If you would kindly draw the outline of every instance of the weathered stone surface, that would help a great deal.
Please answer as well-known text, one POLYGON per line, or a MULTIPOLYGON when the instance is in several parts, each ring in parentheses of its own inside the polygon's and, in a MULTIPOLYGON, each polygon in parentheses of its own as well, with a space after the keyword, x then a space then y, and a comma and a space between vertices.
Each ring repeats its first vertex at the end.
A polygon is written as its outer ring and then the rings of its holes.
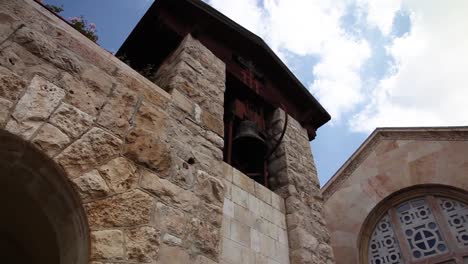
POLYGON ((284 214, 285 212, 285 206, 284 199, 282 197, 275 193, 272 193, 272 206, 276 209, 280 211, 280 212, 284 214))
POLYGON ((80 81, 68 73, 62 73, 62 75, 58 82, 59 85, 67 90, 67 94, 65 100, 66 102, 95 117, 101 109, 105 102, 107 98, 109 92, 98 87, 89 87, 81 81, 80 81))
POLYGON ((122 231, 118 230, 103 230, 99 231, 95 231, 91 233, 91 259, 120 260, 124 259, 124 240, 122 231))
POLYGON ((19 134, 25 138, 29 138, 37 129, 43 121, 47 119, 65 96, 65 91, 39 76, 35 76, 28 87, 27 91, 19 101, 14 110, 12 116, 13 119, 7 125, 7 130, 17 134, 19 134))
POLYGON ((10 109, 13 105, 13 103, 5 99, 1 98, 0 99, 0 127, 3 126, 7 119, 8 118, 10 109))
POLYGON ((99 165, 103 162, 119 154, 122 142, 119 139, 99 128, 93 128, 78 140, 72 144, 56 157, 56 161, 64 168, 71 178, 77 177, 87 170, 95 167, 99 165))
POLYGON ((221 181, 209 175, 205 172, 199 170, 197 173, 197 181, 195 191, 200 198, 205 202, 211 204, 217 205, 217 206, 221 207, 223 202, 224 196, 224 187, 221 181))
POLYGON ((255 192, 256 197, 268 204, 271 204, 271 197, 272 193, 269 189, 264 186, 260 184, 255 182, 254 184, 255 192))
POLYGON ((187 114, 189 114, 189 116, 193 116, 194 120, 199 120, 199 116, 201 113, 201 109, 197 105, 192 103, 192 101, 183 94, 177 90, 173 90, 171 94, 172 95, 173 103, 187 114))
MULTIPOLYGON (((174 163, 170 173, 168 178, 175 184, 180 187, 189 190, 193 188, 196 180, 195 166, 190 165, 187 161, 190 161, 190 157, 186 160, 181 159, 180 157, 176 157, 173 163, 174 163)), ((171 149, 174 150, 174 148, 171 149)))
POLYGON ((223 180, 224 188, 224 192, 225 198, 230 199, 232 199, 232 183, 224 179, 223 180))
POLYGON ((202 154, 208 157, 213 160, 217 160, 220 161, 224 158, 223 157, 222 149, 219 148, 209 141, 203 136, 198 136, 194 137, 193 135, 189 138, 191 138, 191 147, 194 151, 202 154))
POLYGON ((134 165, 123 157, 119 157, 110 161, 106 164, 98 168, 99 171, 109 185, 110 190, 117 193, 126 191, 135 187, 138 180, 138 174, 136 173, 136 169, 134 165))
POLYGON ((149 223, 151 211, 153 206, 153 200, 151 196, 139 190, 135 190, 117 195, 104 199, 92 202, 85 205, 91 227, 117 227, 141 225, 149 223))
POLYGON ((155 174, 145 170, 140 170, 141 178, 140 186, 154 195, 161 201, 165 203, 188 211, 192 210, 193 206, 197 204, 196 196, 191 192, 183 189, 165 179, 161 179, 155 174))
POLYGON ((37 75, 32 79, 32 80, 28 87, 26 92, 18 103, 14 115, 16 119, 21 120, 26 120, 33 117, 36 119, 44 120, 44 119, 48 118, 53 111, 58 105, 61 100, 65 97, 65 91, 52 83, 37 75))
POLYGON ((255 182, 247 176, 238 170, 237 169, 233 169, 233 180, 232 180, 234 184, 241 188, 245 191, 250 193, 251 194, 255 194, 254 184, 255 182))
POLYGON ((188 228, 190 228, 189 235, 189 240, 196 249, 198 251, 213 259, 218 259, 220 252, 221 229, 210 224, 206 223, 206 221, 196 218, 192 218, 188 228))
POLYGON ((199 255, 195 257, 194 264, 216 264, 218 263, 214 261, 205 257, 206 256, 199 255))
POLYGON ((289 244, 291 249, 298 249, 302 248, 312 251, 310 252, 314 252, 319 244, 318 240, 307 232, 307 231, 299 227, 289 231, 289 244))
POLYGON ((224 199, 223 208, 223 215, 230 218, 234 218, 234 203, 229 199, 231 198, 226 198, 224 199))
POLYGON ((328 244, 326 243, 321 243, 318 247, 317 249, 320 255, 324 256, 328 256, 333 255, 333 251, 332 247, 328 244))
POLYGON ((49 37, 45 35, 31 29, 32 28, 24 27, 17 31, 14 37, 15 42, 20 44, 25 47, 28 51, 37 56, 49 62, 57 67, 70 72, 81 72, 81 65, 79 61, 76 56, 71 52, 60 46, 51 41, 49 37))
POLYGON ((29 121, 19 122, 12 118, 7 122, 5 129, 7 129, 6 130, 27 140, 32 136, 43 123, 42 121, 29 121))
POLYGON ((38 75, 43 76, 51 80, 59 73, 60 69, 35 56, 25 48, 19 44, 10 42, 9 44, 0 50, 0 65, 12 71, 26 81, 31 80, 34 76, 38 75))
POLYGON ((83 71, 81 75, 81 77, 87 85, 89 88, 93 88, 98 89, 103 91, 107 94, 109 94, 114 85, 114 79, 102 70, 95 66, 90 64, 87 64, 83 71))
POLYGON ((165 235, 164 233, 163 239, 162 239, 165 244, 173 246, 180 246, 182 244, 182 240, 179 238, 168 233, 166 233, 165 235))
POLYGON ((133 92, 122 86, 118 86, 113 92, 108 102, 104 106, 100 114, 98 119, 98 123, 104 127, 105 127, 114 133, 122 137, 125 135, 130 126, 137 102, 137 95, 133 92))
POLYGON ((196 208, 197 216, 201 219, 206 219, 208 223, 212 225, 217 227, 221 227, 222 221, 222 217, 223 211, 222 207, 217 205, 200 201, 197 207, 196 208))
MULTIPOLYGON (((262 255, 258 253, 256 255, 255 253, 255 257, 254 261, 256 261, 253 263, 258 264, 268 264, 272 263, 276 264, 278 263, 274 263, 270 258, 270 260, 265 256, 262 255)), ((284 262, 287 263, 289 262, 284 262)))
POLYGON ((64 103, 62 103, 56 111, 52 115, 49 122, 59 128, 72 138, 77 138, 82 134, 93 124, 94 118, 86 113, 71 105, 64 103))
MULTIPOLYGON (((314 263, 312 264, 333 262, 333 254, 319 254, 317 250, 318 244, 329 244, 328 232, 325 227, 325 222, 321 219, 322 211, 322 203, 318 180, 306 132, 294 118, 289 117, 285 136, 281 144, 272 157, 268 168, 271 180, 270 187, 276 188, 276 193, 266 196, 261 187, 256 189, 256 194, 260 195, 262 200, 272 205, 271 220, 277 227, 277 233, 280 245, 284 245, 289 237, 290 259, 291 264, 314 263), (285 221, 283 212, 287 212, 287 221, 285 221), (287 237, 282 229, 288 229, 287 237), (283 207, 283 197, 285 202, 283 207)), ((277 110, 272 117, 268 135, 278 137, 283 128, 285 116, 283 110, 277 110)))
POLYGON ((19 25, 17 18, 13 17, 12 14, 7 14, 8 11, 4 10, 1 11, 7 11, 5 12, 0 12, 0 39, 3 40, 8 38, 19 25))
POLYGON ((70 141, 69 137, 57 128, 47 123, 46 122, 39 130, 32 140, 33 143, 41 149, 48 155, 52 157, 64 148, 70 141))
POLYGON ((233 241, 227 238, 224 238, 222 244, 223 248, 223 252, 222 259, 221 263, 234 263, 238 264, 245 263, 250 263, 248 256, 249 254, 248 249, 233 241))
POLYGON ((221 162, 222 170, 223 171, 222 176, 227 182, 232 183, 233 172, 234 168, 231 165, 224 162, 221 162))
POLYGON ((157 263, 160 264, 185 264, 190 263, 189 255, 188 255, 187 251, 179 247, 177 247, 166 245, 163 244, 160 249, 159 254, 159 259, 157 263))
POLYGON ((160 85, 164 89, 169 91, 175 88, 179 90, 198 103, 205 101, 207 97, 211 97, 217 102, 223 100, 222 93, 224 92, 225 66, 223 62, 219 59, 208 49, 197 40, 187 35, 177 49, 164 63, 155 75, 154 81, 160 85), (201 95, 206 92, 206 95, 201 95))
POLYGON ((275 253, 274 241, 271 237, 267 236, 261 236, 260 245, 260 253, 268 257, 273 257, 275 253))
POLYGON ((290 259, 291 263, 311 264, 320 263, 312 254, 310 251, 303 249, 296 249, 298 250, 293 250, 290 254, 290 259))
POLYGON ((126 251, 127 259, 131 261, 144 262, 152 262, 156 257, 158 253, 159 245, 159 238, 160 234, 155 228, 144 226, 128 230, 125 233, 125 237, 126 251))
POLYGON ((230 222, 231 226, 230 227, 231 236, 230 237, 232 240, 246 247, 250 247, 251 241, 250 227, 245 224, 247 223, 234 220, 230 222))
POLYGON ((285 199, 285 205, 287 209, 286 211, 288 215, 290 214, 294 214, 298 212, 305 212, 306 209, 307 211, 307 206, 303 203, 297 195, 292 195, 285 199))
POLYGON ((133 129, 126 138, 125 153, 130 159, 162 175, 167 175, 172 164, 172 160, 167 143, 162 140, 157 134, 159 133, 140 129, 133 129))
POLYGON ((107 196, 110 192, 109 188, 106 183, 97 170, 93 170, 73 180, 83 200, 87 200, 107 196))
POLYGON ((298 211, 296 212, 287 214, 286 216, 287 220, 287 228, 288 230, 292 230, 298 227, 306 227, 307 220, 306 219, 306 215, 301 213, 302 212, 298 211))
POLYGON ((281 229, 286 229, 286 226, 285 213, 278 210, 274 208, 273 207, 272 214, 272 222, 277 226, 283 228, 281 229))
POLYGON ((112 76, 116 76, 117 82, 125 86, 129 89, 139 94, 142 94, 147 101, 162 108, 166 108, 171 98, 171 96, 154 83, 146 78, 142 76, 138 73, 127 68, 122 67, 117 69, 117 72, 112 76))
POLYGON ((22 94, 26 86, 26 83, 17 75, 9 70, 5 68, 0 66, 0 97, 2 97, 9 100, 14 101, 18 100, 20 95, 22 94))
POLYGON ((162 204, 163 203, 157 203, 156 208, 154 219, 154 225, 164 231, 168 232, 177 236, 182 236, 186 234, 187 229, 187 225, 189 221, 189 217, 183 210, 162 204))
POLYGON ((281 228, 280 228, 278 232, 278 240, 281 244, 288 245, 288 235, 287 231, 281 228))
POLYGON ((143 102, 135 116, 135 120, 134 122, 136 128, 154 132, 156 134, 163 139, 166 135, 166 125, 167 127, 166 121, 168 117, 165 113, 158 108, 146 102, 143 102))
POLYGON ((197 40, 188 35, 184 39, 177 49, 163 64, 158 70, 153 79, 157 83, 164 89, 168 91, 176 90, 192 101, 196 107, 191 111, 190 107, 187 107, 188 104, 179 104, 187 112, 194 112, 192 118, 199 123, 201 121, 204 127, 222 137, 224 128, 222 112, 225 86, 225 66, 223 62, 215 56, 210 50, 205 47, 197 40))
POLYGON ((207 131, 206 134, 206 139, 213 143, 214 145, 220 149, 223 149, 224 145, 224 141, 223 137, 220 136, 213 132, 209 131, 207 131))
POLYGON ((222 118, 215 116, 207 111, 203 111, 202 114, 202 121, 205 127, 210 130, 217 134, 218 136, 222 137, 224 134, 224 124, 222 120, 222 118))
POLYGON ((237 204, 246 208, 248 208, 248 202, 249 194, 245 191, 235 185, 231 185, 231 197, 233 202, 237 204))

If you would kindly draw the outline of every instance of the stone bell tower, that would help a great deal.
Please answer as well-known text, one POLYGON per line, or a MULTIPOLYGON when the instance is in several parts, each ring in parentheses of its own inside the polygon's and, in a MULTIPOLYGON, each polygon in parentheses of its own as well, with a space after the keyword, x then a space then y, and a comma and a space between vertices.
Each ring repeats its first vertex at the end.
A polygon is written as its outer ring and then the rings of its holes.
POLYGON ((19 221, 6 217, 0 218, 1 245, 11 249, 7 260, 22 252, 23 263, 97 264, 126 263, 195 263, 199 264, 276 263, 334 263, 328 234, 322 216, 322 199, 309 141, 314 139, 316 130, 331 118, 325 110, 262 40, 201 1, 195 0, 158 0, 151 7, 117 53, 118 59, 89 40, 39 3, 31 0, 1 1, 0 11, 0 168, 5 175, 0 175, 1 186, 9 186, 17 198, 12 201, 4 191, 0 197, 19 221), (36 225, 28 224, 30 212, 36 212, 36 225), (27 233, 44 239, 27 239, 27 233))
MULTIPOLYGON (((310 149, 309 140, 314 140, 316 130, 331 118, 316 100, 262 40, 201 1, 162 1, 155 3, 136 27, 118 52, 136 69, 144 70, 149 65, 157 70, 149 74, 149 79, 168 92, 193 104, 186 107, 187 113, 192 115, 192 121, 200 122, 206 131, 202 141, 192 135, 182 134, 180 138, 172 138, 178 142, 188 142, 183 147, 200 151, 196 154, 224 160, 224 176, 225 196, 223 200, 222 239, 221 260, 227 263, 253 263, 254 258, 259 263, 326 263, 332 261, 328 235, 321 214, 322 203, 316 171, 310 149), (205 149, 204 140, 216 138, 218 150, 205 149)), ((211 167, 204 167, 209 172, 218 177, 211 167)))

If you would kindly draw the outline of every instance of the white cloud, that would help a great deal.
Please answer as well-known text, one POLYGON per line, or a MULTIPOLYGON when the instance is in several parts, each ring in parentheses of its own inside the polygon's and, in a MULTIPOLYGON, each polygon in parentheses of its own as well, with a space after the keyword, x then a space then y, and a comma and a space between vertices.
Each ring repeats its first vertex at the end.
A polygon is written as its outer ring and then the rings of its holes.
POLYGON ((249 30, 261 36, 265 34, 264 13, 261 7, 257 5, 257 0, 238 0, 234 1, 218 0, 209 0, 208 3, 218 10, 238 23, 249 30))
POLYGON ((283 52, 289 52, 299 56, 316 55, 320 58, 319 63, 309 70, 314 76, 314 81, 310 86, 311 92, 318 96, 319 100, 330 113, 334 121, 338 121, 344 112, 351 110, 364 99, 360 74, 360 66, 370 57, 370 47, 364 39, 356 39, 349 35, 342 27, 340 19, 345 15, 349 4, 347 0, 326 1, 322 0, 265 0, 261 2, 254 0, 241 0, 233 1, 211 0, 210 4, 245 27, 264 38, 271 47, 281 56, 283 52))
POLYGON ((385 36, 391 33, 393 23, 396 12, 400 10, 402 2, 402 0, 357 0, 357 4, 360 8, 366 15, 367 24, 373 27, 377 27, 385 36))
POLYGON ((313 70, 315 79, 311 87, 312 92, 317 95, 320 101, 331 114, 334 122, 339 121, 342 114, 353 110, 355 106, 364 100, 364 96, 362 86, 362 81, 359 74, 360 69, 363 63, 370 55, 370 49, 366 41, 356 41, 338 38, 327 44, 322 53, 322 61, 315 66, 313 70))
POLYGON ((468 25, 468 1, 463 0, 441 1, 413 0, 340 0, 331 1, 321 0, 240 0, 236 1, 210 0, 213 6, 239 23, 264 38, 279 55, 290 53, 300 56, 315 55, 320 59, 316 65, 311 65, 310 74, 314 75, 314 81, 309 86, 311 91, 331 114, 334 122, 341 122, 343 114, 352 114, 353 118, 349 122, 351 129, 355 131, 368 132, 379 126, 415 126, 468 125, 468 109, 465 105, 468 97, 468 36, 465 32, 468 25), (366 39, 360 39, 349 34, 343 27, 340 21, 345 14, 351 11, 359 18, 365 15, 365 27, 379 29, 390 42, 386 48, 388 54, 395 59, 390 72, 384 79, 371 81, 372 76, 364 76, 365 80, 375 82, 374 86, 363 88, 364 84, 361 74, 363 64, 373 55, 366 39), (396 38, 391 33, 395 16, 400 11, 411 16, 411 32, 396 38), (358 8, 354 10, 349 9, 353 4, 358 8))
POLYGON ((447 2, 443 1, 419 1, 405 1, 402 8, 411 14, 411 32, 399 38, 394 39, 387 48, 390 55, 394 57, 395 63, 392 73, 380 81, 374 90, 367 106, 352 119, 351 124, 353 130, 367 132, 379 126, 431 126, 468 125, 468 109, 467 105, 468 95, 468 35, 466 31, 468 24, 468 1, 460 0, 447 2))

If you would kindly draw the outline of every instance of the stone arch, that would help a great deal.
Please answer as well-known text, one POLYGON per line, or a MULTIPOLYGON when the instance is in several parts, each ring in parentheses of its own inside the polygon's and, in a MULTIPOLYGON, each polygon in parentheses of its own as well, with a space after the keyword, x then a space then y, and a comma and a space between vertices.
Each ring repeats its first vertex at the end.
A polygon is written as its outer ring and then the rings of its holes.
MULTIPOLYGON (((430 208, 427 210, 437 210, 432 214, 437 215, 435 220, 442 231, 448 234, 441 234, 446 240, 448 235, 453 240, 453 234, 450 234, 450 229, 447 224, 451 220, 442 214, 441 209, 438 205, 435 197, 446 198, 450 200, 457 201, 464 205, 468 204, 468 191, 453 186, 438 184, 422 184, 420 185, 414 185, 397 191, 387 196, 378 203, 374 207, 366 217, 362 224, 358 237, 359 263, 366 264, 370 263, 368 259, 369 248, 368 248, 371 237, 376 226, 381 224, 383 218, 388 218, 389 225, 392 221, 391 218, 390 209, 395 208, 409 201, 428 198, 433 200, 428 201, 430 208), (446 221, 447 223, 441 223, 446 221)), ((462 255, 464 261, 468 260, 467 253, 467 249, 459 249, 452 252, 453 249, 448 249, 450 252, 446 258, 451 260, 444 260, 443 263, 452 263, 454 257, 462 259, 462 255)), ((401 239, 398 243, 403 243, 401 239)), ((393 238, 398 241, 397 237, 393 238)), ((435 257, 436 261, 439 258, 435 257)), ((449 248, 451 246, 447 244, 449 248)))
POLYGON ((4 130, 0 130, 0 184, 3 188, 0 192, 0 201, 2 205, 2 214, 0 218, 0 243, 3 253, 2 260, 6 263, 17 263, 82 264, 87 264, 89 260, 90 242, 88 225, 86 215, 79 197, 63 171, 49 158, 30 143, 4 130))

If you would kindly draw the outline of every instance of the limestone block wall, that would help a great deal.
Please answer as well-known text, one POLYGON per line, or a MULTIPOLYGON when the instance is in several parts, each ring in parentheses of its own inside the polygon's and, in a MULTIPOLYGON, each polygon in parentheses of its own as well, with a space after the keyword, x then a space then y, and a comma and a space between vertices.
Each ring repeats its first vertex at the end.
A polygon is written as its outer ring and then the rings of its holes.
POLYGON ((225 164, 225 192, 223 208, 223 218, 222 227, 223 243, 221 259, 221 263, 230 264, 244 264, 248 263, 257 264, 269 263, 274 264, 280 264, 290 263, 289 258, 288 237, 286 229, 286 222, 284 202, 283 198, 261 185, 257 183, 239 171, 233 168, 229 165, 225 164))
MULTIPOLYGON (((293 118, 289 116, 286 125, 285 135, 279 147, 270 158, 268 170, 270 175, 270 187, 285 200, 286 218, 286 227, 289 239, 290 262, 294 264, 311 263, 334 263, 333 255, 330 243, 330 237, 323 216, 323 202, 317 174, 306 130, 293 118)), ((268 121, 270 142, 277 142, 284 127, 286 120, 285 112, 279 108, 271 116, 268 121)))
POLYGON ((364 223, 378 205, 388 197, 401 190, 418 186, 437 185, 441 187, 454 187, 468 192, 468 184, 466 177, 468 170, 468 128, 443 128, 411 129, 413 128, 378 129, 323 189, 323 194, 325 198, 325 215, 331 235, 333 250, 336 257, 336 263, 343 264, 361 263, 359 259, 360 243, 363 239, 361 235, 365 227, 364 223))
MULTIPOLYGON (((180 54, 191 58, 198 72, 196 83, 180 77, 169 81, 174 87, 169 93, 137 73, 32 0, 0 1, 0 129, 23 138, 54 161, 74 188, 74 192, 81 197, 81 205, 86 213, 90 232, 90 256, 82 257, 94 263, 218 263, 221 245, 221 229, 224 186, 221 181, 222 175, 222 114, 217 116, 199 101, 193 99, 184 90, 197 90, 196 85, 211 83, 218 95, 224 92, 224 64, 190 37, 182 44, 180 54)), ((224 105, 219 95, 216 99, 208 98, 218 105, 224 105)), ((187 70, 185 78, 192 78, 187 70)), ((5 156, 5 163, 11 157, 5 156)))
MULTIPOLYGON (((222 162, 223 134, 223 111, 225 84, 225 65, 197 40, 189 35, 163 64, 153 79, 157 84, 143 77, 115 57, 86 38, 33 0, 0 1, 0 129, 34 145, 36 149, 51 159, 74 189, 70 195, 80 196, 82 208, 86 215, 90 233, 90 256, 85 256, 92 264, 117 263, 193 263, 202 264, 247 262, 269 263, 333 263, 328 236, 322 217, 322 200, 319 192, 316 172, 306 132, 297 121, 290 118, 284 140, 270 161, 269 170, 273 180, 271 185, 275 193, 251 181, 222 162), (241 252, 237 259, 232 252, 241 252)), ((277 140, 284 123, 284 111, 279 110, 272 116, 269 136, 277 140)))

